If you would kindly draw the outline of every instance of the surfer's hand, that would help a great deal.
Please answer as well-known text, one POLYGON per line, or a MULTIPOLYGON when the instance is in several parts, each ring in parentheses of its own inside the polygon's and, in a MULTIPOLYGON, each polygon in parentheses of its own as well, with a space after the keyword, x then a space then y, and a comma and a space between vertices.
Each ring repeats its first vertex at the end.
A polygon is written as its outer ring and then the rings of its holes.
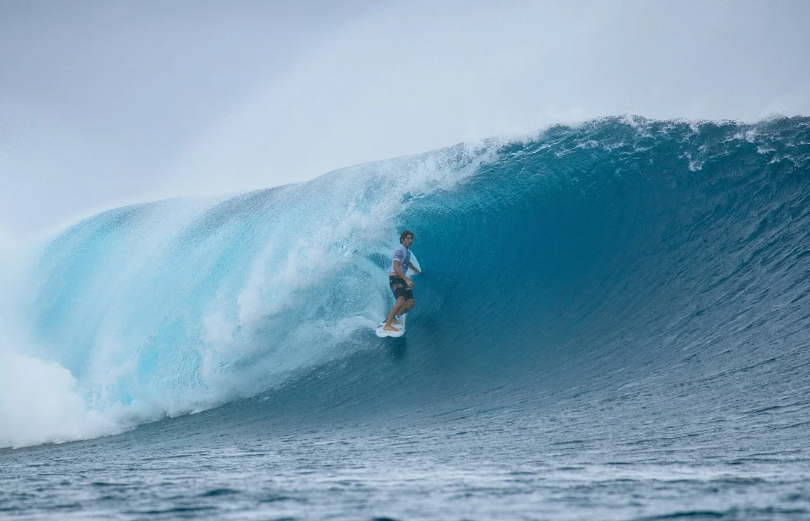
POLYGON ((409 287, 412 288, 414 287, 414 284, 412 280, 408 279, 406 279, 406 282, 409 287))

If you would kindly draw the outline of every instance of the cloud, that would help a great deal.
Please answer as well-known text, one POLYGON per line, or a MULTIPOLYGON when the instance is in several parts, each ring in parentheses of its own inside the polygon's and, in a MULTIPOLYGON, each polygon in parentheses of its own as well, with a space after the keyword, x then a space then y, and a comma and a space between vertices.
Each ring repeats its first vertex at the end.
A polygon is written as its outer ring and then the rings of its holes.
POLYGON ((176 164, 166 188, 174 194, 190 189, 198 194, 247 189, 307 179, 339 167, 557 123, 627 113, 656 118, 722 119, 756 120, 776 106, 782 111, 804 113, 810 111, 810 73, 803 55, 810 44, 806 31, 786 23, 801 5, 764 6, 758 3, 717 3, 581 2, 562 4, 526 2, 498 3, 399 4, 359 19, 270 82, 254 96, 210 127, 176 164))
MULTIPOLYGON (((653 118, 729 119, 754 120, 772 113, 810 114, 810 67, 806 58, 810 35, 801 22, 810 18, 810 4, 800 1, 772 3, 731 1, 704 2, 600 1, 551 2, 517 1, 498 3, 474 1, 414 2, 352 6, 334 21, 318 10, 318 1, 289 18, 257 8, 248 15, 218 13, 216 4, 206 5, 203 15, 184 19, 182 10, 142 9, 133 17, 102 17, 104 29, 78 41, 65 36, 62 53, 84 57, 69 82, 77 107, 57 89, 42 90, 61 60, 49 59, 44 34, 32 55, 8 62, 10 73, 42 68, 40 76, 20 75, 43 100, 37 111, 59 116, 65 148, 82 152, 60 155, 72 161, 42 161, 51 139, 46 132, 31 137, 9 152, 7 136, 0 141, 15 165, 26 165, 26 190, 11 188, 1 218, 13 229, 36 228, 105 207, 163 197, 232 192, 305 180, 343 166, 429 150, 464 141, 601 116, 631 113, 653 118), (40 203, 36 211, 18 201, 17 192, 40 203), (74 52, 108 46, 114 51, 74 52), (263 30, 262 20, 272 20, 272 31, 263 30), (210 38, 232 44, 211 46, 210 38)), ((0 176, 17 175, 0 165, 0 176)))

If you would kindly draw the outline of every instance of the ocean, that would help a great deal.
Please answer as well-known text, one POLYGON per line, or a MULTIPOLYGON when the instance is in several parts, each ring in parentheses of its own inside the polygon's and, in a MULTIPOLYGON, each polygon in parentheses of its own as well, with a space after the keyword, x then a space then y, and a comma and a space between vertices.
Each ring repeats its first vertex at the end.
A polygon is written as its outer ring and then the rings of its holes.
POLYGON ((776 118, 758 122, 662 121, 625 115, 340 169, 304 183, 218 197, 173 199, 110 209, 32 245, 3 279, 0 336, 0 519, 513 520, 796 520, 810 517, 810 117, 776 118), (401 230, 414 231, 413 251, 425 272, 414 277, 416 306, 409 314, 407 335, 399 339, 375 337, 374 329, 392 305, 386 274, 401 230))

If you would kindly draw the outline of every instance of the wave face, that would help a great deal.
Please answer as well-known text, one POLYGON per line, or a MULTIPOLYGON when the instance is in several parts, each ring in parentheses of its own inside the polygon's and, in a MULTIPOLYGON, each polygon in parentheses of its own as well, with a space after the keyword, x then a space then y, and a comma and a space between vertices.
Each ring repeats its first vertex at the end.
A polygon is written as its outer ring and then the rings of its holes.
MULTIPOLYGON (((27 319, 33 346, 28 354, 68 370, 87 409, 119 426, 218 406, 265 415, 330 413, 331 418, 460 410, 469 405, 537 410, 559 400, 596 393, 601 396, 633 386, 659 390, 690 386, 690 399, 716 409, 792 403, 807 392, 810 328, 810 118, 776 119, 755 124, 652 121, 639 118, 610 118, 571 127, 553 127, 531 138, 458 146, 426 154, 343 169, 309 182, 213 200, 172 200, 114 209, 81 222, 51 240, 31 272, 38 289, 27 319), (426 272, 416 278, 416 303, 404 339, 377 339, 372 330, 391 304, 387 282, 388 257, 404 227, 415 231, 413 250, 426 272)), ((67 439, 83 435, 56 431, 36 440, 67 439)))

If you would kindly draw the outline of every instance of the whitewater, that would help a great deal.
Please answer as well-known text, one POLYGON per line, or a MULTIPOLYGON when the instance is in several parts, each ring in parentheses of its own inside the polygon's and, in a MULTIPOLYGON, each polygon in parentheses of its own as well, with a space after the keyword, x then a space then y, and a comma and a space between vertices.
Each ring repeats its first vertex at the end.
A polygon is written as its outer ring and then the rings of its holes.
POLYGON ((776 118, 758 122, 660 121, 627 115, 550 128, 520 137, 494 139, 333 171, 308 182, 218 197, 174 199, 114 208, 76 223, 43 241, 4 249, 0 294, 0 515, 6 518, 110 519, 807 519, 810 507, 810 117, 776 118), (373 331, 392 304, 387 279, 391 251, 405 228, 415 232, 413 250, 425 272, 415 279, 416 308, 409 314, 406 337, 377 339, 373 331))

